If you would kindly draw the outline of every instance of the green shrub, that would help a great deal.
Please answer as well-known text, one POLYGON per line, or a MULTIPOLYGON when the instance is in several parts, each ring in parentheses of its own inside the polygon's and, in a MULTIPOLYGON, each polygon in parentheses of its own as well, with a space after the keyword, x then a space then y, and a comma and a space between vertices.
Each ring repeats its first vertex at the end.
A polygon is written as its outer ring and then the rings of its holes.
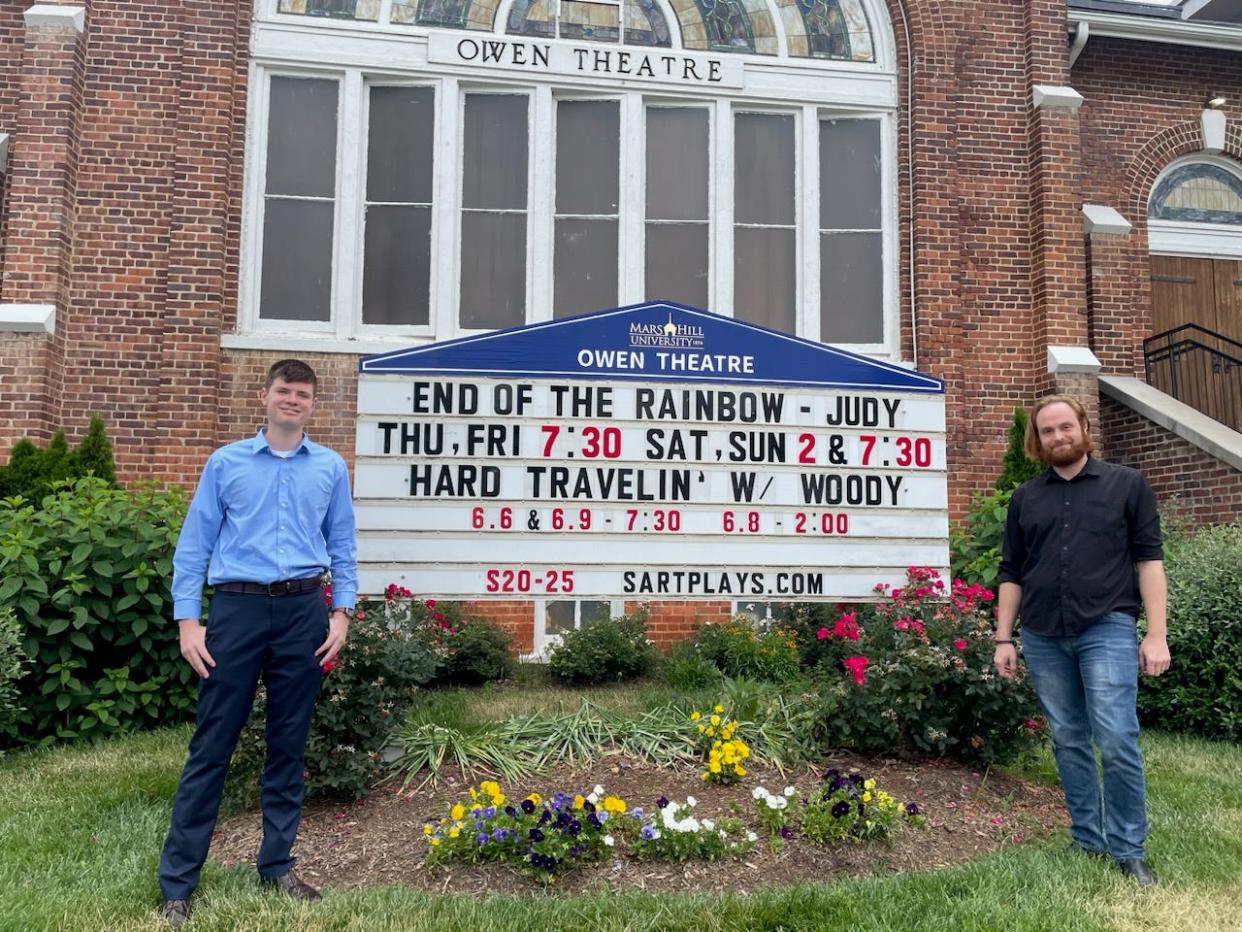
POLYGON ((17 681, 21 677, 25 663, 25 655, 21 648, 21 629, 17 619, 11 608, 2 608, 0 612, 0 756, 4 755, 3 748, 16 743, 22 706, 17 688, 17 681))
POLYGON ((1160 678, 1142 677, 1138 703, 1142 721, 1171 732, 1186 732, 1207 738, 1235 741, 1242 732, 1242 625, 1238 621, 1242 587, 1242 527, 1233 525, 1210 528, 1166 546, 1166 569, 1169 587, 1168 640, 1172 665, 1160 678))
POLYGON ((714 686, 720 682, 721 672, 714 663, 703 657, 696 651, 693 641, 683 641, 673 646, 668 657, 663 664, 662 673, 668 685, 679 692, 688 693, 714 686))
POLYGON ((63 480, 73 480, 91 475, 103 480, 109 485, 115 486, 115 468, 111 446, 106 437, 104 423, 100 417, 93 416, 87 434, 77 449, 71 452, 62 431, 56 431, 47 448, 40 448, 28 439, 21 440, 12 448, 8 465, 0 466, 0 497, 20 496, 37 505, 63 480))
POLYGON ((659 655, 647 637, 645 612, 640 611, 628 617, 612 619, 598 619, 585 622, 582 627, 561 635, 561 642, 550 654, 547 670, 558 680, 575 684, 590 684, 608 682, 641 676, 650 672, 658 661, 659 655))
POLYGON ((820 705, 821 741, 830 746, 846 746, 867 753, 949 756, 971 763, 988 764, 1013 760, 1030 750, 1043 738, 1036 698, 1023 669, 1016 680, 997 677, 992 664, 990 591, 956 581, 949 592, 933 570, 911 567, 907 587, 883 593, 878 602, 845 611, 826 605, 801 605, 794 618, 805 662, 814 665, 820 705))
POLYGON ((801 674, 796 632, 783 624, 776 624, 758 632, 747 617, 739 616, 722 623, 705 624, 698 629, 693 640, 694 649, 698 655, 728 676, 760 679, 772 682, 784 682, 799 678, 801 674))
POLYGON ((1008 506, 1014 490, 1008 489, 977 496, 971 509, 962 525, 950 532, 950 560, 952 578, 987 587, 995 585, 998 574, 1008 506))
POLYGON ((505 678, 512 667, 509 651, 512 639, 508 632, 491 620, 483 618, 473 618, 454 623, 456 633, 446 640, 446 653, 441 666, 439 680, 445 683, 460 685, 477 685, 505 678))
POLYGON ((1028 459, 1025 450, 1025 435, 1028 419, 1028 414, 1025 408, 1019 406, 1014 409, 1014 419, 1007 436, 1007 448, 1002 461, 1001 473, 995 485, 995 490, 999 492, 1011 491, 1029 479, 1039 475, 1046 468, 1041 462, 1028 459))
MULTIPOLYGON (((360 602, 345 647, 325 675, 307 743, 305 763, 307 797, 324 796, 357 799, 370 790, 380 776, 383 765, 382 756, 394 729, 399 727, 418 688, 434 680, 443 652, 444 629, 437 626, 426 604, 396 593, 390 599, 360 602)), ((256 801, 265 752, 266 693, 260 688, 250 717, 242 733, 232 762, 227 796, 246 805, 256 801)))
POLYGON ((42 743, 63 739, 100 736, 180 721, 192 714, 197 680, 181 657, 177 630, 171 621, 171 557, 186 507, 181 492, 142 488, 126 491, 110 487, 102 479, 88 478, 61 487, 45 498, 40 509, 20 499, 0 500, 0 608, 13 610, 22 628, 22 647, 30 662, 19 684, 23 704, 21 740, 42 743))

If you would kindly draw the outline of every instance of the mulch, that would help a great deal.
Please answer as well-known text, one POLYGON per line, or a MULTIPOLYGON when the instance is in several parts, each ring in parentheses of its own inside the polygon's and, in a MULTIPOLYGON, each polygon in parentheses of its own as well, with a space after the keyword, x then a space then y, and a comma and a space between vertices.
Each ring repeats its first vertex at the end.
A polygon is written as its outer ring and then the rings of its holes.
MULTIPOLYGON (((953 762, 872 759, 841 752, 814 769, 780 772, 768 766, 754 765, 741 783, 729 787, 703 784, 696 769, 659 767, 620 756, 586 767, 563 766, 502 788, 510 798, 519 799, 531 792, 586 791, 601 783, 609 793, 650 811, 660 795, 682 802, 688 794, 698 798, 697 817, 719 818, 737 814, 761 836, 759 844, 729 869, 729 889, 743 894, 767 887, 859 875, 941 868, 1004 848, 1043 838, 1067 824, 1060 788, 977 771, 953 762), (860 772, 903 802, 916 802, 928 820, 923 828, 901 826, 890 843, 814 845, 796 835, 776 850, 769 849, 755 817, 750 791, 760 783, 776 794, 792 783, 803 796, 816 787, 827 766, 860 772)), ((466 798, 466 789, 487 776, 466 777, 457 769, 445 768, 438 783, 415 790, 398 786, 381 787, 354 804, 314 801, 306 805, 295 851, 299 873, 313 884, 341 890, 391 883, 437 893, 510 894, 540 892, 541 884, 516 870, 496 865, 427 866, 423 825, 446 815, 451 805, 466 798)), ((625 888, 662 892, 719 891, 721 864, 701 862, 674 864, 630 859, 622 853, 613 859, 582 867, 558 877, 550 889, 569 894, 625 888)), ((261 836, 260 814, 251 810, 221 822, 213 839, 210 857, 227 866, 252 862, 261 836)))

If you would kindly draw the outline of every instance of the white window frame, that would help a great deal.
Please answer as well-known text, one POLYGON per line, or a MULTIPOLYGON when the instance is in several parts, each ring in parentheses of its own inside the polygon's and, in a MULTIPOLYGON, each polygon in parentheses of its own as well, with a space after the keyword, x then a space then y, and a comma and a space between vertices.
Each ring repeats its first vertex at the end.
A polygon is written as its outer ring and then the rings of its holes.
POLYGON ((549 602, 573 601, 575 605, 574 622, 575 629, 581 628, 581 602, 586 601, 608 601, 610 618, 623 617, 625 602, 621 599, 538 599, 533 601, 533 649, 530 654, 524 655, 523 660, 546 660, 551 651, 561 643, 561 635, 548 633, 546 625, 546 609, 549 602))
MULTIPOLYGON (((877 119, 881 125, 882 340, 874 343, 841 345, 853 351, 900 361, 899 226, 895 53, 887 15, 876 16, 880 0, 862 0, 872 27, 875 64, 786 57, 779 15, 772 17, 782 35, 780 56, 741 56, 748 76, 744 88, 710 95, 692 88, 615 86, 596 80, 479 72, 426 63, 427 28, 388 24, 392 0, 384 0, 377 24, 275 13, 278 0, 256 5, 250 79, 237 332, 221 338, 226 347, 338 352, 371 352, 483 332, 459 327, 462 108, 466 92, 527 93, 530 97, 528 169, 526 324, 551 319, 555 180, 555 106, 558 99, 612 98, 621 100, 618 305, 637 303, 645 298, 645 108, 649 106, 695 106, 709 109, 709 308, 728 317, 733 314, 733 116, 740 111, 794 113, 797 244, 796 333, 803 338, 820 341, 818 120, 833 118, 877 119), (331 319, 327 325, 259 319, 264 182, 270 77, 332 78, 339 82, 331 319), (431 313, 426 326, 361 324, 368 102, 370 86, 406 84, 436 88, 432 224, 431 313)), ((496 34, 502 34, 511 0, 502 0, 497 9, 496 34)), ((676 40, 680 38, 671 9, 661 0, 676 40)))

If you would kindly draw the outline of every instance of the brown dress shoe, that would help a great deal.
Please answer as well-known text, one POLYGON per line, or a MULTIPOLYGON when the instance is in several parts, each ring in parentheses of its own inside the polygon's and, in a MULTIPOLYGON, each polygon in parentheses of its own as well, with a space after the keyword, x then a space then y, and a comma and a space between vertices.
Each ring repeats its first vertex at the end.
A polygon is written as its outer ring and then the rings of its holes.
POLYGON ((183 899, 172 899, 163 901, 161 916, 171 928, 179 929, 189 920, 191 909, 189 900, 183 899))
POLYGON ((313 902, 321 900, 321 894, 314 888, 300 879, 292 869, 285 874, 273 879, 265 879, 266 883, 273 885, 292 899, 308 902, 313 902))

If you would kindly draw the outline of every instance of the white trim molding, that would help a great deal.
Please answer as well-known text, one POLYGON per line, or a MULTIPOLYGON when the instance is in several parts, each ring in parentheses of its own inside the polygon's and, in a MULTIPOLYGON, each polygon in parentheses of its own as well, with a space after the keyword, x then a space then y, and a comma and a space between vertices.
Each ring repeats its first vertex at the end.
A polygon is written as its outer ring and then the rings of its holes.
POLYGON ((1048 372, 1056 374, 1069 374, 1076 373, 1097 374, 1101 368, 1101 363, 1092 351, 1086 346, 1047 346, 1047 353, 1048 372))
POLYGON ((2 303, 0 307, 0 332, 55 333, 55 306, 50 304, 32 304, 2 303))
POLYGON ((1235 51, 1242 51, 1242 30, 1234 23, 1187 22, 1177 19, 1103 12, 1095 10, 1069 9, 1067 19, 1068 28, 1071 34, 1079 23, 1089 23, 1091 37, 1105 37, 1235 51))
POLYGON ((1226 130, 1226 117, 1223 111, 1210 109, 1204 109, 1201 113, 1201 130, 1203 151, 1214 154, 1224 151, 1226 130))
POLYGON ((1195 256, 1209 258, 1242 258, 1242 228, 1232 225, 1191 222, 1148 220, 1148 250, 1153 255, 1195 256))
POLYGON ((1082 208, 1085 235, 1127 235, 1133 227, 1119 212, 1112 208, 1104 205, 1084 204, 1082 208))
POLYGON ((1075 111, 1082 105, 1084 97, 1070 86, 1036 85, 1032 89, 1032 99, 1033 107, 1037 109, 1067 109, 1075 111))
POLYGON ((39 27, 71 30, 78 35, 83 34, 85 27, 85 6, 65 6, 54 4, 35 4, 23 13, 26 29, 39 27))
POLYGON ((0 133, 0 175, 4 174, 7 168, 7 164, 9 152, 10 140, 10 134, 6 133, 0 133))

